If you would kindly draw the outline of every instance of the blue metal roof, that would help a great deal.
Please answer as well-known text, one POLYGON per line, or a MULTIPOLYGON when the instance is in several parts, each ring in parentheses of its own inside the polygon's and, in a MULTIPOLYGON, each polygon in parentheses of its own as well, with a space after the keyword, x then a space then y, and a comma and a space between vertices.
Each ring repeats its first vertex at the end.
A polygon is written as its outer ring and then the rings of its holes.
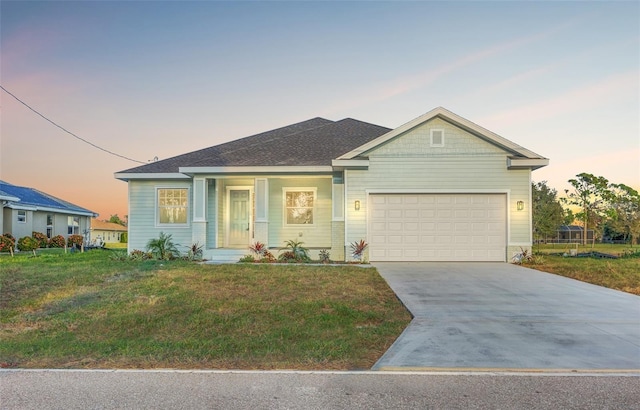
POLYGON ((12 204, 16 207, 25 207, 48 208, 58 210, 62 212, 69 213, 96 214, 94 212, 55 197, 35 189, 26 187, 16 186, 0 180, 0 191, 9 196, 15 197, 19 199, 19 202, 15 202, 12 204))

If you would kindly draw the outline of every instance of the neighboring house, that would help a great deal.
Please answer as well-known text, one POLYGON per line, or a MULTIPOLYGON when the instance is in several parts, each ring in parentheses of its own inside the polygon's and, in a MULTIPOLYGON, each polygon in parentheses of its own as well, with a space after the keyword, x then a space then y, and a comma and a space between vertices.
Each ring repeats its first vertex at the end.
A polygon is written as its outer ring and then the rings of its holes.
MULTIPOLYGON (((574 225, 561 225, 557 231, 557 236, 555 240, 558 243, 582 243, 584 238, 584 229, 582 226, 574 225)), ((588 228, 587 233, 587 242, 593 242, 594 236, 594 231, 588 228)))
POLYGON ((10 233, 17 239, 27 236, 32 236, 33 231, 45 234, 49 238, 60 234, 66 238, 73 234, 85 234, 89 232, 90 219, 98 215, 96 213, 45 193, 35 189, 13 185, 0 180, 0 200, 2 204, 2 217, 0 221, 0 229, 2 233, 10 233))
POLYGON ((119 243, 123 233, 127 233, 127 227, 116 223, 114 223, 93 219, 91 220, 90 235, 90 241, 91 245, 101 246, 106 243, 119 243))
POLYGON ((0 190, 0 234, 5 233, 4 228, 4 210, 5 206, 7 206, 11 203, 15 203, 20 201, 20 198, 17 197, 0 190))
POLYGON ((239 249, 238 254, 247 254, 249 245, 258 241, 275 250, 282 248, 287 240, 300 240, 314 252, 327 248, 333 260, 351 260, 350 243, 363 239, 369 243, 367 259, 371 261, 506 261, 521 249, 532 245, 530 171, 548 165, 547 159, 491 132, 443 108, 437 108, 395 129, 391 129, 351 119, 335 121, 317 118, 219 145, 119 172, 114 177, 128 182, 129 202, 129 250, 144 249, 147 241, 163 232, 171 234, 175 242, 184 246, 195 243, 203 244, 205 258, 223 259, 227 249, 239 249))

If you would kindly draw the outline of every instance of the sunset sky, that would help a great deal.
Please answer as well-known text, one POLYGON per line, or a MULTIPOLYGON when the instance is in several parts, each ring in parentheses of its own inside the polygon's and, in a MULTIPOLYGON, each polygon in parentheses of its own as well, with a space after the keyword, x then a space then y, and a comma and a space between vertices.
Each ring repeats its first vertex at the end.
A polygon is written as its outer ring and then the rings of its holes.
MULTIPOLYGON (((58 125, 107 150, 145 163, 155 157, 162 159, 319 116, 333 120, 349 117, 394 128, 440 105, 551 160, 550 165, 533 173, 534 182, 545 180, 560 192, 569 187, 567 180, 584 171, 640 189, 640 2, 620 2, 207 2, 60 2, 14 1, 0 1, 1 85, 58 125)), ((127 214, 127 185, 112 174, 139 164, 107 153, 74 138, 26 108, 7 93, 0 91, 1 114, 0 179, 14 184, 34 187, 100 213, 100 219, 127 214)))

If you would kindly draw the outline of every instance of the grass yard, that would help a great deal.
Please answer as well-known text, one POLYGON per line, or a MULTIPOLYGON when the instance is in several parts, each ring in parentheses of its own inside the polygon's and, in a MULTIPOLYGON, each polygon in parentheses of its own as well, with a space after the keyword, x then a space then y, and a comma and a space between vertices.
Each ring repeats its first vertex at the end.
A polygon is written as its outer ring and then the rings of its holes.
MULTIPOLYGON (((531 268, 564 276, 590 283, 634 294, 640 296, 640 258, 603 259, 584 257, 566 257, 555 255, 543 254, 535 257, 535 263, 524 265, 531 268)), ((596 246, 596 251, 607 253, 618 254, 630 247, 622 248, 614 253, 609 249, 609 253, 604 248, 596 246)), ((579 252, 589 252, 590 246, 586 250, 580 247, 579 252)), ((639 250, 636 245, 635 251, 639 250)))
POLYGON ((410 322, 410 316, 375 269, 352 266, 334 267, 249 265, 200 265, 183 261, 118 261, 110 259, 111 251, 97 250, 83 253, 46 252, 34 257, 0 255, 0 366, 27 368, 167 368, 200 369, 369 369, 410 322))

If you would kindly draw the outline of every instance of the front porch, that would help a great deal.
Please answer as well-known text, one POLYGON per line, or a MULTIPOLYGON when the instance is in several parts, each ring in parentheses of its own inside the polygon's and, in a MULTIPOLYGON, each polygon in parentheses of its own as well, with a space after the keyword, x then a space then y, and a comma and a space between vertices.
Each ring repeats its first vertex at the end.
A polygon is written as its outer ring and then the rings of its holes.
POLYGON ((250 254, 249 246, 257 242, 265 244, 276 257, 286 241, 295 239, 304 242, 304 246, 310 248, 312 257, 316 257, 321 249, 329 250, 333 260, 344 260, 344 218, 340 217, 343 212, 343 185, 330 175, 316 176, 278 176, 252 177, 219 176, 193 177, 192 198, 191 243, 204 244, 203 257, 214 262, 236 262, 243 256, 250 254), (335 204, 340 208, 336 219, 335 204))

